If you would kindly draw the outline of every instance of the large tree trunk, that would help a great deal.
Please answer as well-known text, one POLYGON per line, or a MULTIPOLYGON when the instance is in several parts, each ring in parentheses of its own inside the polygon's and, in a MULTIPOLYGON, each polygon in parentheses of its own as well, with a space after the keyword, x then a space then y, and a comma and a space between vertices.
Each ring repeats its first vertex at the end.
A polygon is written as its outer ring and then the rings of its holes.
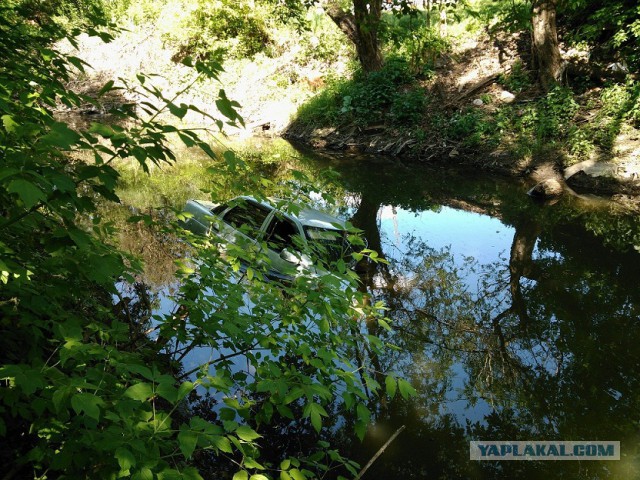
POLYGON ((547 92, 553 86, 559 82, 562 74, 563 64, 559 49, 556 25, 556 14, 557 0, 534 0, 532 7, 532 44, 534 68, 536 68, 538 73, 538 80, 543 89, 547 92))
POLYGON ((359 61, 365 72, 371 72, 380 70, 383 63, 378 40, 378 31, 381 18, 382 0, 353 0, 354 13, 345 12, 334 0, 329 0, 323 4, 328 15, 355 45, 359 61))

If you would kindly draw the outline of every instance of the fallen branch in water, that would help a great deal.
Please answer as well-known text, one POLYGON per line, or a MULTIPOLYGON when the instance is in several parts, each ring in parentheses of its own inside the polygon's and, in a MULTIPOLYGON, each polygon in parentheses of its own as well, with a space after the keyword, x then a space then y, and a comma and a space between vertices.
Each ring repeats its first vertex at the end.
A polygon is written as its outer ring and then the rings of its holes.
POLYGON ((361 478, 371 466, 386 449, 395 439, 406 427, 405 425, 402 425, 389 439, 377 452, 362 469, 355 478, 354 480, 360 480, 361 478))

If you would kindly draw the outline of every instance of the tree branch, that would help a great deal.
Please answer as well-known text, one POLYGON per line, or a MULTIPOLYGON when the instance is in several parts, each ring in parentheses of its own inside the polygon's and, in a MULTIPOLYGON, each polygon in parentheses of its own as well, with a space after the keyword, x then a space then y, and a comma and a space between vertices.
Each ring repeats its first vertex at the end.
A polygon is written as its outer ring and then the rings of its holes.
POLYGON ((335 0, 323 1, 322 5, 327 14, 343 33, 356 45, 358 44, 358 38, 355 17, 349 12, 344 11, 335 0))

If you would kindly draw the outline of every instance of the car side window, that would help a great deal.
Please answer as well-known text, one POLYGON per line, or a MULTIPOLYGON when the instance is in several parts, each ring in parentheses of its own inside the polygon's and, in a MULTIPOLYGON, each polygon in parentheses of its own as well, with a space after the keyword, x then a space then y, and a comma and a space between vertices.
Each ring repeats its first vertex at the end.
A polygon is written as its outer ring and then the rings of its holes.
POLYGON ((267 231, 267 241, 270 249, 279 252, 288 247, 292 247, 294 244, 293 237, 299 233, 295 225, 287 219, 274 217, 267 231))
POLYGON ((255 238, 270 211, 265 207, 247 202, 245 202, 235 206, 225 214, 223 220, 226 223, 241 231, 250 237, 255 238))

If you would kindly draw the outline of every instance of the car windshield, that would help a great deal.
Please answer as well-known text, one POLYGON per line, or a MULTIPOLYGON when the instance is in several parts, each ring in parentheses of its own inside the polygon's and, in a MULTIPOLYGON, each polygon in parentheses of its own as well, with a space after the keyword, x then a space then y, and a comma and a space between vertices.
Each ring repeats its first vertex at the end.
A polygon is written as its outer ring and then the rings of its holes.
POLYGON ((259 204, 249 201, 242 201, 230 209, 223 217, 224 222, 232 226, 252 238, 256 238, 265 220, 269 214, 270 210, 259 204))
POLYGON ((344 258, 352 252, 345 231, 306 226, 305 229, 306 235, 313 249, 317 246, 318 254, 328 262, 334 262, 344 258))

